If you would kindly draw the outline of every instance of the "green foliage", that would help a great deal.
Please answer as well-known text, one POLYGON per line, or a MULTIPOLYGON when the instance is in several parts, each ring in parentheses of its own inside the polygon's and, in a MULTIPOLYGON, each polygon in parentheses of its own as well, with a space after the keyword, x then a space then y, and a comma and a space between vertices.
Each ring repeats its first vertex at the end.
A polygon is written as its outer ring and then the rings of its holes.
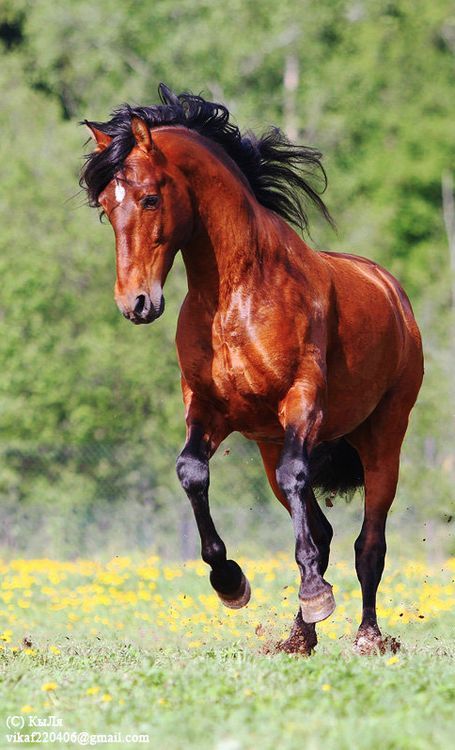
MULTIPOLYGON (((435 4, 427 0, 304 2, 297 13, 294 1, 234 0, 227 5, 210 0, 104 2, 96 5, 90 0, 5 0, 0 7, 0 90, 1 94, 0 271, 2 282, 0 305, 0 437, 1 445, 0 490, 8 503, 42 504, 68 502, 94 514, 95 505, 149 497, 156 511, 177 495, 171 460, 184 440, 183 417, 173 342, 176 315, 186 288, 180 260, 167 283, 167 315, 151 328, 128 326, 115 309, 111 291, 114 277, 113 236, 85 206, 77 184, 86 133, 76 125, 81 118, 102 119, 121 101, 145 104, 156 101, 156 84, 162 79, 177 90, 188 89, 225 101, 241 126, 263 130, 270 122, 287 127, 288 93, 283 81, 287 59, 294 57, 300 74, 293 106, 299 139, 322 148, 330 181, 327 201, 339 227, 337 236, 315 218, 313 232, 316 246, 350 250, 379 260, 404 282, 422 323, 427 357, 427 378, 404 454, 402 493, 409 493, 420 512, 438 517, 453 515, 453 427, 454 395, 451 383, 455 347, 450 337, 451 305, 448 254, 441 209, 441 174, 453 164, 454 149, 451 131, 455 107, 452 86, 455 33, 449 0, 435 4)), ((258 461, 244 478, 246 497, 264 503, 270 497, 258 461)), ((220 495, 230 492, 232 470, 218 466, 220 495)), ((255 454, 246 447, 246 461, 255 454)))

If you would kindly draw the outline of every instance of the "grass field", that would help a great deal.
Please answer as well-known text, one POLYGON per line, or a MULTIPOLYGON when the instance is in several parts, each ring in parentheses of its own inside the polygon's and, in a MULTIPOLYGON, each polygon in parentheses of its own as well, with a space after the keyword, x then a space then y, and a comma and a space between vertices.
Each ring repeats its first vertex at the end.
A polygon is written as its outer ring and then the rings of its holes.
POLYGON ((338 563, 329 570, 338 606, 333 616, 319 626, 320 641, 316 654, 309 659, 267 652, 272 644, 287 634, 297 607, 297 582, 294 561, 285 556, 266 560, 240 560, 252 584, 253 596, 248 608, 237 612, 224 609, 208 585, 206 566, 198 562, 169 565, 154 557, 144 559, 116 558, 105 564, 92 561, 15 560, 1 565, 0 612, 2 623, 0 654, 0 744, 11 748, 20 733, 36 740, 56 740, 53 746, 96 743, 88 735, 122 735, 118 746, 210 750, 285 750, 423 748, 451 747, 455 731, 454 558, 434 569, 410 560, 389 564, 380 589, 379 614, 384 631, 399 637, 403 647, 398 654, 361 658, 351 651, 360 609, 360 593, 352 564, 338 563), (50 716, 61 726, 36 727, 36 719, 50 716), (148 735, 148 741, 127 743, 127 735, 148 735))

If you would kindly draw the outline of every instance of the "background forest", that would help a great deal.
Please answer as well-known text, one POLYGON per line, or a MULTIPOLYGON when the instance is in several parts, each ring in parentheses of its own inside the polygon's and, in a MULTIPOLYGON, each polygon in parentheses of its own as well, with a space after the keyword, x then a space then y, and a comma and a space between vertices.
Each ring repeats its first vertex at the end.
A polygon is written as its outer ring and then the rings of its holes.
MULTIPOLYGON (((291 138, 321 148, 329 180, 326 202, 338 225, 336 233, 315 216, 311 226, 313 247, 347 250, 379 260, 401 280, 410 296, 424 336, 427 375, 405 445, 398 498, 391 519, 392 535, 436 555, 453 549, 455 366, 454 306, 455 302, 454 97, 455 21, 451 0, 280 0, 232 0, 227 4, 212 0, 104 0, 103 4, 86 0, 0 0, 0 279, 0 549, 28 554, 71 555, 136 548, 154 549, 170 557, 195 555, 197 546, 186 500, 175 479, 174 460, 184 439, 183 411, 173 339, 177 313, 185 292, 183 265, 177 260, 166 287, 167 314, 151 327, 132 327, 120 316, 113 301, 114 245, 112 232, 86 204, 77 182, 88 137, 79 120, 106 120, 113 107, 124 101, 144 105, 157 102, 157 83, 164 81, 176 91, 189 90, 226 103, 239 127, 260 131, 272 123, 283 127, 291 138)), ((289 521, 266 485, 255 445, 234 436, 212 461, 213 512, 243 550, 292 545, 289 521)), ((358 528, 361 499, 356 497, 347 508, 339 499, 331 512, 335 527, 350 529, 349 545, 358 528)))

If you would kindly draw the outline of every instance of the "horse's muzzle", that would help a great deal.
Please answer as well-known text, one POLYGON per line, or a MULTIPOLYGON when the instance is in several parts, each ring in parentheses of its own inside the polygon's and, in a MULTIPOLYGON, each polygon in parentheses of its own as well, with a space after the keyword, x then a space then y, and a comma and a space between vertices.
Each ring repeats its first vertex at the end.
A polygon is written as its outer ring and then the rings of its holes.
POLYGON ((142 293, 136 297, 133 309, 131 310, 121 309, 123 316, 136 325, 151 323, 161 316, 164 311, 165 302, 163 294, 157 302, 151 300, 150 294, 142 293))

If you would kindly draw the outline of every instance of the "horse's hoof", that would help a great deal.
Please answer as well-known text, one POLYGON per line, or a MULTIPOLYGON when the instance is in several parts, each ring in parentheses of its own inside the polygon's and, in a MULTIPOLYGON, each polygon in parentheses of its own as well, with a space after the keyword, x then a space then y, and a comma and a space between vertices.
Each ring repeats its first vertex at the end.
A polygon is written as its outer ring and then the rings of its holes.
POLYGON ((330 584, 327 584, 327 588, 319 595, 310 599, 300 599, 300 607, 303 620, 307 623, 315 623, 326 619, 332 614, 336 607, 335 601, 330 584))
POLYGON ((221 593, 217 591, 218 596, 223 604, 227 607, 233 609, 239 609, 247 605, 251 596, 251 589, 247 577, 242 573, 242 577, 240 585, 236 591, 231 594, 221 593))
POLYGON ((315 633, 313 638, 309 639, 302 634, 294 633, 289 636, 286 640, 278 642, 275 647, 275 651, 290 654, 297 654, 303 656, 311 656, 317 643, 317 639, 315 633))
POLYGON ((353 652, 361 656, 383 655, 389 652, 395 654, 399 650, 401 645, 398 640, 390 636, 383 637, 379 634, 363 633, 359 633, 353 645, 353 652))

